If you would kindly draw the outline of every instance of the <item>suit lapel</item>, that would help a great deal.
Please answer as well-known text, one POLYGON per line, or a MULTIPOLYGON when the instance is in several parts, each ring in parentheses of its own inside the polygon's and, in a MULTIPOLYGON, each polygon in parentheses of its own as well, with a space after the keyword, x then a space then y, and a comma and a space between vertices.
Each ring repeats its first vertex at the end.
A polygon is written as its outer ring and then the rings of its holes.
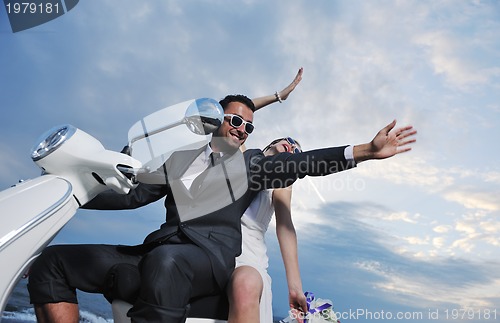
POLYGON ((245 192, 247 188, 247 174, 244 160, 241 152, 236 153, 231 155, 225 154, 215 166, 210 166, 201 174, 196 178, 191 187, 191 193, 194 198, 206 193, 213 195, 214 194, 213 190, 222 189, 226 192, 229 188, 228 194, 233 195, 232 191, 237 189, 238 193, 238 198, 241 194, 241 187, 245 192), (213 187, 214 183, 218 183, 216 185, 220 185, 219 183, 223 183, 223 188, 219 187, 220 188, 213 187))
POLYGON ((179 151, 173 154, 170 159, 167 163, 167 170, 169 179, 174 180, 179 180, 182 176, 187 170, 198 156, 206 149, 206 145, 196 150, 183 151, 179 151))
POLYGON ((165 164, 165 170, 167 174, 168 178, 168 184, 170 187, 172 193, 176 199, 180 198, 183 200, 192 200, 193 198, 190 191, 187 189, 181 179, 183 175, 200 154, 206 149, 206 145, 197 150, 179 151, 173 154, 165 164))

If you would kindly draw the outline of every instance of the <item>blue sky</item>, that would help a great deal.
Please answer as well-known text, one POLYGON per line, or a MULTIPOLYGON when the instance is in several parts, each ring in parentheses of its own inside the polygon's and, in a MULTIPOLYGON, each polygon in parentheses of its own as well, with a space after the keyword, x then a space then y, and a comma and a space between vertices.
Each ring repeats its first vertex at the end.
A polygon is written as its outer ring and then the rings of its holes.
MULTIPOLYGON (((5 10, 0 9, 0 108, 0 190, 20 180, 40 175, 29 157, 30 148, 41 133, 55 125, 69 123, 97 137, 107 149, 120 150, 125 143, 128 129, 137 119, 169 105, 198 97, 220 98, 230 93, 242 93, 252 97, 273 93, 291 81, 299 67, 304 67, 303 81, 286 102, 270 106, 255 115, 256 132, 247 140, 247 147, 263 147, 274 138, 288 135, 298 139, 305 149, 368 142, 380 128, 396 118, 399 125, 413 124, 418 131, 418 141, 412 151, 389 160, 362 163, 354 170, 323 178, 304 179, 294 185, 293 214, 300 243, 300 261, 304 289, 333 300, 336 311, 408 312, 423 313, 423 320, 437 310, 441 316, 432 322, 444 322, 446 310, 470 308, 481 314, 495 310, 500 317, 500 169, 496 142, 500 136, 500 4, 495 1, 251 1, 151 1, 112 0, 106 1, 82 1, 70 12, 50 22, 15 34, 11 31, 5 10)), ((59 234, 56 243, 138 243, 165 218, 161 202, 139 210, 116 212, 81 211, 59 234)), ((287 309, 286 282, 273 227, 268 236, 275 314, 285 316, 287 309)), ((488 322, 477 314, 471 319, 458 319, 454 322, 488 322)), ((364 316, 350 317, 342 322, 371 321, 364 316)))

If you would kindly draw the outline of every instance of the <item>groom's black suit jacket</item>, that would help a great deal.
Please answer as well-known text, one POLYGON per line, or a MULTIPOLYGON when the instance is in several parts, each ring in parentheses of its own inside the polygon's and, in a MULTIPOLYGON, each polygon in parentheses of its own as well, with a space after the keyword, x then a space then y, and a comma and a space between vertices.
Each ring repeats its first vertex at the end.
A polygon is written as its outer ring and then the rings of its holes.
POLYGON ((99 209, 130 209, 145 205, 164 197, 167 214, 165 223, 157 230, 151 233, 145 238, 144 245, 153 247, 162 243, 168 243, 168 238, 181 231, 195 244, 207 252, 211 260, 214 275, 220 288, 224 288, 234 268, 236 258, 241 252, 241 217, 258 191, 265 189, 290 186, 297 179, 306 176, 323 176, 353 167, 355 163, 346 161, 344 154, 345 147, 327 148, 296 154, 284 153, 265 157, 260 150, 253 149, 231 155, 225 155, 219 165, 209 168, 201 174, 201 184, 194 181, 190 191, 179 180, 198 155, 204 151, 205 147, 197 150, 175 152, 163 166, 162 176, 169 177, 165 184, 140 184, 126 196, 108 192, 102 193, 84 206, 84 208, 99 209))

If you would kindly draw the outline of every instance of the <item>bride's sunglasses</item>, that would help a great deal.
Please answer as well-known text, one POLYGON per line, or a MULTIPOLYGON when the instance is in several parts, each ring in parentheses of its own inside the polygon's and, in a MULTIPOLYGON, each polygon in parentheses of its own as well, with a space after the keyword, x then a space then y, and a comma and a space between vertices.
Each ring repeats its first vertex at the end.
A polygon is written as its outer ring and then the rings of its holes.
POLYGON ((239 116, 234 114, 224 114, 224 117, 230 117, 230 121, 229 122, 231 126, 235 128, 239 128, 243 123, 245 127, 244 126, 245 131, 247 134, 251 134, 254 130, 254 125, 250 122, 243 120, 244 119, 239 116))
POLYGON ((283 140, 285 140, 291 145, 293 149, 292 152, 295 153, 299 153, 303 151, 299 148, 299 145, 293 138, 289 137, 283 137, 285 138, 280 138, 273 141, 268 145, 264 148, 264 151, 268 150, 271 146, 283 140))

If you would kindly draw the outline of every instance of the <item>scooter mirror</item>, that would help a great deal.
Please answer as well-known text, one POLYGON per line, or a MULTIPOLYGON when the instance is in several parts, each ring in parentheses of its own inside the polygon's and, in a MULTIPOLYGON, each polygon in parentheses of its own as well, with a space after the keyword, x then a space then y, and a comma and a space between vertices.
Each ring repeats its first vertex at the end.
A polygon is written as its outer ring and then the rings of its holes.
POLYGON ((222 108, 218 101, 208 98, 200 98, 186 101, 164 108, 144 117, 135 123, 130 129, 128 133, 128 140, 129 152, 133 158, 137 159, 142 163, 144 168, 151 170, 155 170, 165 162, 174 151, 188 150, 201 148, 209 142, 210 138, 210 134, 217 130, 223 121, 224 113, 222 108))
POLYGON ((213 133, 219 128, 223 121, 224 114, 223 109, 219 103, 216 100, 208 98, 200 98, 202 99, 197 99, 189 105, 186 111, 184 121, 187 126, 193 133, 201 135, 207 135, 213 133))

